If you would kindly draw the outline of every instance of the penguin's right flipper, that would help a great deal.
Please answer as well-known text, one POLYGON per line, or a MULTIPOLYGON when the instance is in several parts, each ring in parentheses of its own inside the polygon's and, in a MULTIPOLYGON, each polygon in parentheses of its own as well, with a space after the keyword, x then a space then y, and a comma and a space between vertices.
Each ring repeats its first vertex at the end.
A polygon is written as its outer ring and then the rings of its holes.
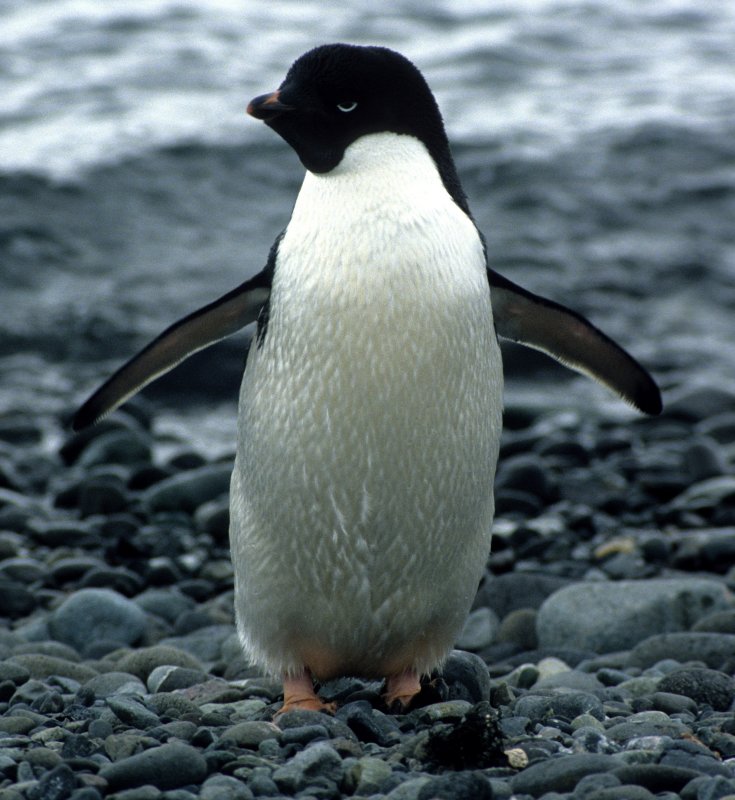
POLYGON ((194 312, 173 324, 118 370, 79 408, 72 420, 72 429, 77 430, 93 425, 155 379, 166 373, 189 356, 234 333, 257 319, 270 294, 270 271, 267 266, 263 271, 213 302, 194 312))
POLYGON ((493 270, 488 269, 494 321, 498 335, 545 352, 566 366, 591 377, 610 388, 627 402, 646 414, 657 415, 663 410, 660 390, 651 376, 631 355, 581 315, 564 306, 525 290, 493 270))

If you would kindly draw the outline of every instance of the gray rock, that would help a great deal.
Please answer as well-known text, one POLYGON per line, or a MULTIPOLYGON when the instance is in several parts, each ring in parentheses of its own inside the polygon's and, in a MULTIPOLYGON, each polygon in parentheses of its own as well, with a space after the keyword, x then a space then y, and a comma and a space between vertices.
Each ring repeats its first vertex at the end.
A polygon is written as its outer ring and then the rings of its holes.
POLYGON ((145 613, 137 605, 120 594, 108 589, 88 588, 79 590, 68 597, 49 617, 49 631, 54 638, 69 645, 81 653, 91 644, 100 639, 113 639, 129 645, 138 641, 145 631, 146 623, 145 613))
POLYGON ((493 642, 499 626, 499 620, 496 614, 490 609, 486 607, 479 607, 470 613, 456 642, 456 647, 461 650, 479 651, 488 646, 493 642))
POLYGON ((40 778, 38 788, 35 796, 36 800, 66 800, 71 794, 76 787, 76 777, 73 771, 67 764, 59 763, 46 773, 40 778))
POLYGON ((369 795, 379 793, 383 784, 391 776, 391 769, 390 765, 380 758, 367 756, 359 759, 352 769, 352 777, 355 784, 355 794, 360 795, 369 795))
POLYGON ((526 717, 537 723, 545 723, 549 717, 557 717, 571 721, 582 714, 588 714, 599 720, 603 720, 605 716, 601 700, 596 695, 580 692, 570 692, 561 694, 555 694, 546 696, 529 694, 519 698, 514 704, 514 715, 526 717))
POLYGON ((225 743, 232 742, 239 747, 243 747, 253 749, 257 749, 258 745, 263 741, 271 739, 276 739, 281 735, 281 731, 278 726, 270 722, 262 721, 244 721, 231 726, 227 728, 221 733, 220 742, 221 746, 225 746, 225 743))
POLYGON ((97 675, 97 671, 85 665, 63 659, 38 653, 17 654, 12 657, 11 661, 23 668, 27 669, 31 677, 35 679, 45 679, 52 675, 70 678, 81 683, 85 682, 97 675))
POLYGON ((731 677, 715 670, 699 668, 684 668, 670 673, 663 678, 658 686, 659 692, 668 692, 678 695, 682 695, 693 700, 697 703, 707 704, 715 710, 722 711, 729 710, 735 697, 735 683, 731 677))
POLYGON ((172 665, 203 671, 202 665, 197 659, 185 652, 174 647, 160 644, 145 648, 141 648, 123 657, 117 665, 120 671, 131 673, 142 680, 146 680, 155 667, 165 665, 172 665))
POLYGON ((485 606, 491 608, 501 620, 512 611, 523 608, 538 608, 549 595, 570 584, 570 579, 540 574, 520 573, 507 573, 495 576, 487 574, 483 583, 478 592, 473 605, 474 608, 485 606))
POLYGON ((216 661, 220 658, 222 644, 234 633, 233 625, 215 624, 203 628, 199 628, 184 636, 170 637, 161 640, 160 646, 170 646, 186 652, 203 662, 211 662, 216 661))
POLYGON ((671 718, 665 713, 658 711, 647 711, 634 714, 613 725, 606 730, 606 736, 613 742, 625 742, 633 738, 650 737, 677 737, 689 732, 685 725, 679 721, 671 718))
POLYGON ((695 632, 711 632, 735 634, 735 608, 730 610, 715 612, 704 617, 699 620, 693 625, 691 630, 695 632))
POLYGON ((692 578, 677 579, 578 583, 559 590, 546 600, 539 611, 536 625, 541 648, 574 647, 600 652, 629 649, 645 638, 654 634, 688 630, 698 619, 714 610, 731 607, 732 597, 720 581, 692 578))
POLYGON ((232 466, 224 464, 213 464, 182 472, 155 484, 143 493, 142 498, 144 504, 151 512, 170 511, 184 511, 188 513, 194 513, 198 507, 228 492, 232 470, 232 466))
POLYGON ((242 781, 227 775, 211 775, 203 784, 199 793, 200 800, 252 800, 253 794, 249 787, 242 781))
POLYGON ((630 655, 630 665, 643 668, 647 668, 665 659, 674 659, 679 662, 702 661, 710 668, 717 669, 733 657, 735 650, 735 634, 727 634, 686 632, 654 635, 636 645, 630 655))
POLYGON ((197 749, 188 745, 174 742, 149 749, 102 767, 98 775, 106 780, 112 790, 124 789, 149 784, 163 790, 173 789, 190 784, 200 784, 207 775, 207 767, 205 759, 197 749))
POLYGON ((489 780, 480 772, 465 771, 433 778, 420 789, 417 800, 464 800, 464 798, 472 798, 472 800, 493 800, 494 795, 489 780))
POLYGON ((281 791, 295 793, 305 788, 315 779, 326 780, 338 785, 344 775, 344 766, 341 758, 329 742, 319 741, 299 752, 284 765, 273 772, 272 778, 281 791))
POLYGON ((130 465, 151 460, 151 437, 139 430, 122 428, 117 430, 112 430, 95 438, 84 450, 81 454, 78 461, 79 465, 86 468, 109 463, 130 465))
POLYGON ((147 687, 152 693, 171 691, 187 688, 206 681, 210 678, 204 671, 169 665, 162 665, 154 669, 149 675, 147 681, 147 687))
POLYGON ((420 777, 410 778, 392 789, 386 796, 386 800, 418 800, 419 792, 431 779, 427 777, 422 776, 420 777))
POLYGON ((103 699, 116 695, 137 695, 141 696, 146 694, 146 687, 139 679, 130 673, 112 671, 114 672, 103 673, 90 679, 84 684, 85 688, 90 690, 94 693, 95 697, 103 699))
POLYGON ((160 725, 160 720, 156 714, 145 707, 139 698, 132 696, 121 695, 107 698, 107 705, 123 723, 139 730, 143 730, 160 725))
POLYGON ((496 637, 497 642, 506 642, 517 645, 522 651, 535 650, 538 646, 537 623, 537 610, 530 608, 520 608, 507 614, 500 624, 496 637))
POLYGON ((547 792, 571 792, 582 778, 587 775, 611 771, 620 765, 611 756, 581 753, 583 754, 564 755, 556 759, 533 764, 511 778, 510 783, 515 794, 529 794, 536 798, 547 792))
POLYGON ((466 700, 473 705, 489 698, 491 682, 487 666, 481 658, 475 654, 453 649, 440 671, 449 688, 449 700, 466 700))
POLYGON ((169 589, 150 589, 140 594, 134 598, 134 602, 147 612, 155 615, 173 625, 180 615, 196 607, 195 601, 190 597, 183 594, 175 588, 169 589))

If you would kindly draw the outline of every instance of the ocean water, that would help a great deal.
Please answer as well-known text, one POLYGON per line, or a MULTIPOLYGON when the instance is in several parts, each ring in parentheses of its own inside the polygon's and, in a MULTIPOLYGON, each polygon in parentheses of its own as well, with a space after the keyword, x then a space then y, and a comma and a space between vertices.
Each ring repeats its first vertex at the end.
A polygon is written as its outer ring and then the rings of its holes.
MULTIPOLYGON (((0 414, 28 408, 47 414, 66 414, 112 369, 175 319, 233 287, 262 267, 272 241, 287 221, 304 171, 295 156, 271 131, 244 113, 249 98, 277 87, 292 60, 314 45, 332 41, 387 45, 408 55, 425 74, 441 106, 463 183, 495 267, 518 283, 581 310, 652 369, 668 396, 696 384, 732 384, 735 380, 735 80, 735 5, 729 0, 467 0, 376 2, 185 0, 0 0, 0 414)), ((169 427, 194 428, 205 443, 230 441, 247 338, 236 337, 196 358, 148 392, 169 427)), ((600 413, 626 413, 600 388, 510 348, 507 352, 508 394, 600 413)))

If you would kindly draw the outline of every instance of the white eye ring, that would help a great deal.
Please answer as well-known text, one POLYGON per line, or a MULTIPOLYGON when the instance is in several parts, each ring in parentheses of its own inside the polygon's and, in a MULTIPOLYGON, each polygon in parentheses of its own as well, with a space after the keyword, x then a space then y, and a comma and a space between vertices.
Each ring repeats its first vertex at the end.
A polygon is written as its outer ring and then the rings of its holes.
POLYGON ((337 107, 341 112, 348 113, 354 110, 358 105, 356 101, 349 103, 341 103, 337 104, 337 107))

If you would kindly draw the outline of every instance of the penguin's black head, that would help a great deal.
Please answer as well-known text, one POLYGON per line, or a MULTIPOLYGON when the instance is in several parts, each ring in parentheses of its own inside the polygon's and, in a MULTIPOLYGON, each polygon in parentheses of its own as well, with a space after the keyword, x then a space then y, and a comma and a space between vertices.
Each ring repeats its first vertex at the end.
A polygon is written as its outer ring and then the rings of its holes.
POLYGON ((315 173, 328 173, 340 164, 348 146, 364 135, 384 132, 411 135, 422 141, 435 161, 447 189, 461 207, 466 208, 466 202, 456 174, 438 106, 425 80, 417 68, 401 54, 383 47, 367 47, 343 44, 330 44, 315 48, 296 60, 277 91, 254 98, 248 106, 248 113, 264 122, 281 136, 295 151, 306 169, 315 173))

